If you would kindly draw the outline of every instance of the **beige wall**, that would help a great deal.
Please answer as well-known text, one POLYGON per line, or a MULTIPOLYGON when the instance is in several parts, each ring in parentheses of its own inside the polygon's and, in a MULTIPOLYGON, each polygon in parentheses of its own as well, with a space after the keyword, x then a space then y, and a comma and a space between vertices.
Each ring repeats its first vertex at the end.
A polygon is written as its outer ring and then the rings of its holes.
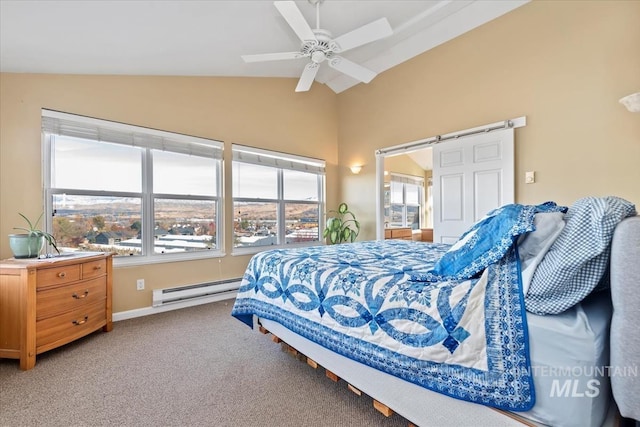
MULTIPOLYGON (((384 169, 390 173, 393 173, 423 177, 426 171, 419 165, 408 155, 397 155, 395 156, 386 156, 384 162, 384 169)), ((390 175, 386 175, 385 181, 389 180, 390 175)))
MULTIPOLYGON (((0 74, 0 259, 11 256, 6 237, 19 222, 18 211, 34 217, 42 211, 40 112, 41 107, 226 141, 225 162, 230 163, 230 144, 236 142, 327 160, 327 208, 334 208, 344 199, 364 226, 359 240, 375 238, 375 149, 515 117, 527 116, 527 126, 516 131, 516 201, 531 204, 552 199, 566 205, 585 195, 619 195, 640 205, 640 115, 627 112, 616 100, 640 89, 640 1, 535 1, 460 37, 383 73, 367 85, 359 85, 338 95, 318 83, 306 94, 294 94, 295 79, 143 77, 0 74), (536 170, 536 184, 524 185, 524 171, 536 170), (352 175, 347 168, 355 163, 365 165, 359 175, 352 175)), ((118 312, 151 305, 151 289, 241 276, 250 257, 229 255, 218 260, 193 261, 114 269, 114 310, 118 312), (146 278, 146 291, 135 291, 136 278, 146 278)), ((230 252, 231 222, 226 222, 226 251, 230 252)), ((230 168, 225 169, 225 195, 230 195, 230 168)), ((225 205, 225 217, 232 218, 231 203, 225 205)))
POLYGON ((640 113, 629 113, 617 100, 640 89, 640 1, 534 1, 447 43, 383 73, 367 85, 359 85, 338 95, 339 121, 339 156, 341 164, 364 163, 361 174, 342 181, 342 196, 363 224, 362 239, 375 238, 375 165, 374 150, 520 116, 527 116, 527 126, 516 130, 516 202, 535 203, 551 200, 568 205, 583 196, 617 195, 640 205, 640 113), (524 184, 524 172, 536 171, 536 184, 524 184))
MULTIPOLYGON (((0 74, 0 237, 0 258, 9 258, 11 254, 6 236, 12 232, 12 226, 22 226, 18 211, 34 218, 43 210, 40 121, 41 108, 45 108, 225 141, 225 195, 231 196, 230 143, 238 143, 323 159, 327 161, 327 192, 329 205, 337 204, 337 111, 335 94, 325 86, 317 85, 307 94, 295 94, 295 79, 145 77, 0 74)), ((250 257, 228 255, 220 259, 168 263, 114 269, 114 312, 151 306, 151 290, 175 285, 199 283, 224 278, 241 277, 250 257), (145 278, 146 290, 135 291, 136 278, 145 278)), ((231 252, 232 222, 226 220, 225 233, 227 255, 231 252)), ((225 218, 232 218, 232 203, 225 203, 225 218)))

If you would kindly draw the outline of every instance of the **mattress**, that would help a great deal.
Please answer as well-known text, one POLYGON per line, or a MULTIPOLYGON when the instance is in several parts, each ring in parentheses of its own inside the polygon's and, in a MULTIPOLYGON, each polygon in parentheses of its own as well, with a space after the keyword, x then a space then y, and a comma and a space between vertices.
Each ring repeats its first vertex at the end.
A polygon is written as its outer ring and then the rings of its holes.
MULTIPOLYGON (((606 294, 596 294, 569 310, 559 315, 543 316, 527 313, 530 342, 530 349, 536 399, 536 404, 531 410, 515 414, 543 424, 558 426, 596 427, 602 425, 606 416, 610 400, 610 384, 607 370, 609 354, 608 339, 611 311, 610 297, 606 294)), ((522 424, 490 408, 444 396, 364 365, 330 351, 315 343, 295 334, 274 321, 261 320, 262 325, 287 343, 368 395, 385 404, 416 425, 482 425, 501 426, 522 424)))
POLYGON ((531 363, 534 376, 534 386, 536 397, 536 404, 531 410, 520 414, 533 420, 555 426, 597 427, 602 425, 606 416, 610 400, 609 357, 609 341, 610 321, 612 312, 610 295, 606 292, 601 292, 592 295, 579 304, 561 314, 544 316, 527 313, 531 363))

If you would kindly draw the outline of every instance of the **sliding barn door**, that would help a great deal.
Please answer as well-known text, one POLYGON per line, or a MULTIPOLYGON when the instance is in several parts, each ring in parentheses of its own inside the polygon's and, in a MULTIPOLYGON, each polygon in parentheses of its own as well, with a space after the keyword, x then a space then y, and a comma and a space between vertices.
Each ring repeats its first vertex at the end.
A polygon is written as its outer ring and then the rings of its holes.
POLYGON ((433 201, 434 223, 434 242, 443 243, 453 243, 472 225, 489 211, 500 206, 514 202, 514 129, 506 129, 461 138, 433 145, 433 201))

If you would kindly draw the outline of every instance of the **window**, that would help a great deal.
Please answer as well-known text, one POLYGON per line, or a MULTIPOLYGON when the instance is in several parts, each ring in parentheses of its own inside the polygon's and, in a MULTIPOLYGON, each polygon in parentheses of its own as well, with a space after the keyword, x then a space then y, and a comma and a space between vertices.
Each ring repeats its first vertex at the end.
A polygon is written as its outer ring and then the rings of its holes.
POLYGON ((45 159, 45 197, 50 229, 58 242, 58 246, 66 250, 108 251, 117 253, 116 262, 131 263, 190 259, 220 255, 222 240, 218 230, 222 230, 221 187, 221 163, 223 146, 221 142, 47 110, 42 111, 42 124, 45 159))
POLYGON ((234 211, 233 248, 260 248, 276 246, 319 244, 321 234, 319 228, 324 202, 324 161, 268 151, 233 144, 232 182, 234 211))
POLYGON ((392 174, 390 179, 389 192, 389 205, 385 212, 386 216, 385 221, 391 227, 410 227, 417 230, 421 227, 422 219, 424 191, 424 179, 418 177, 397 175, 392 174))

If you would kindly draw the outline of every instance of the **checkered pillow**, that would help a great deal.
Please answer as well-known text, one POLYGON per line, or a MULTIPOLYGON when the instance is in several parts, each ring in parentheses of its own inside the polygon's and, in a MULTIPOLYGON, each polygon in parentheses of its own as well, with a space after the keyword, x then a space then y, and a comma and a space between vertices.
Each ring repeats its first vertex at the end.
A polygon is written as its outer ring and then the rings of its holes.
POLYGON ((570 208, 565 216, 566 225, 535 271, 525 300, 526 310, 538 314, 555 314, 563 312, 579 302, 595 289, 605 273, 609 260, 610 244, 615 226, 624 218, 635 215, 635 205, 621 198, 611 196, 609 197, 589 197, 578 200, 570 208))

